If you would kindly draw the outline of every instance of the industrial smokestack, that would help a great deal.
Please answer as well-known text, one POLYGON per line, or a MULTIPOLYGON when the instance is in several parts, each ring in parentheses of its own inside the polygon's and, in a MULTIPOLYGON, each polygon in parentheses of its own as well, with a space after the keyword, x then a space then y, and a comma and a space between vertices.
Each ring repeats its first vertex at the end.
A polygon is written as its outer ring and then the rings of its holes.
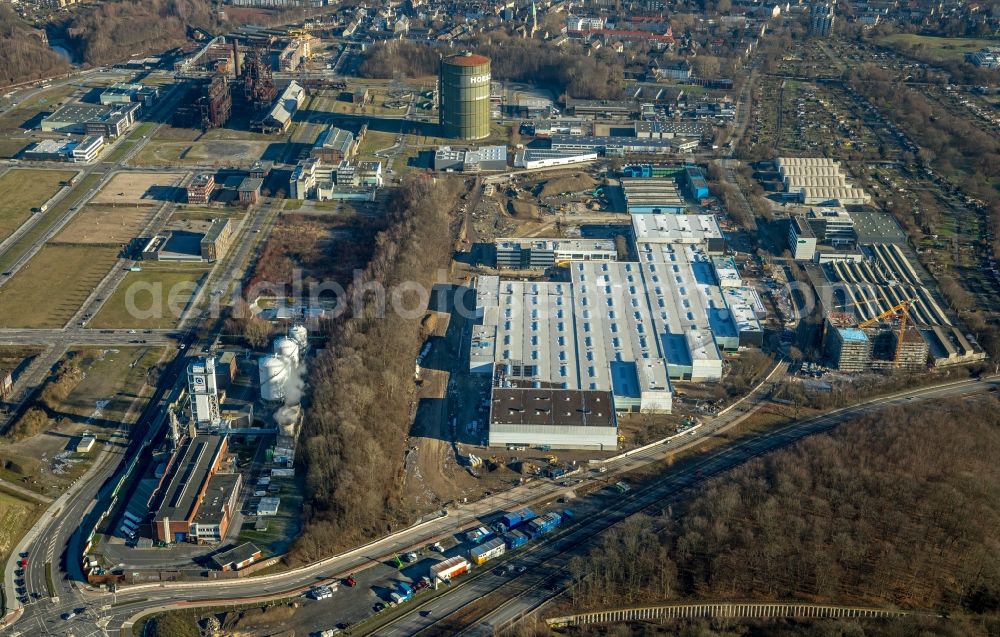
POLYGON ((233 60, 234 76, 237 80, 239 78, 241 73, 238 43, 235 37, 232 42, 232 50, 233 60))

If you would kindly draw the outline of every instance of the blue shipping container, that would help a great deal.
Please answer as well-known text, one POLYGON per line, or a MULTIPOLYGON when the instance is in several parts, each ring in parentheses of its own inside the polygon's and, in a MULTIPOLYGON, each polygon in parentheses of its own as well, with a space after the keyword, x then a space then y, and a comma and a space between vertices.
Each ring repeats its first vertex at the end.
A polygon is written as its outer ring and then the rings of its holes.
POLYGON ((529 540, 528 536, 519 531, 513 531, 505 535, 505 538, 507 542, 508 548, 513 549, 517 548, 526 544, 529 540))
POLYGON ((529 525, 529 532, 533 537, 537 537, 549 533, 561 523, 562 519, 560 515, 556 513, 548 513, 532 521, 529 525))
POLYGON ((519 525, 529 521, 535 518, 536 514, 529 509, 526 508, 519 511, 505 514, 500 521, 505 530, 510 531, 519 525))

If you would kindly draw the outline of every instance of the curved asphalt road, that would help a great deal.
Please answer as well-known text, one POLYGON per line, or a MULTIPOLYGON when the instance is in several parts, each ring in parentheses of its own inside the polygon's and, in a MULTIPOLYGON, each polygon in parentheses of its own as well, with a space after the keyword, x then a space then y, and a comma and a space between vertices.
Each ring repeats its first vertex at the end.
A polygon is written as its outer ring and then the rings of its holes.
MULTIPOLYGON (((753 457, 833 427, 857 416, 910 403, 984 393, 996 389, 1000 382, 996 376, 899 393, 774 429, 766 434, 713 451, 695 465, 605 504, 592 505, 589 497, 575 501, 573 508, 584 522, 567 529, 564 534, 519 554, 517 560, 533 567, 517 578, 487 575, 470 579, 467 587, 458 582, 449 592, 414 608, 391 625, 377 630, 380 635, 412 635, 443 621, 450 614, 504 586, 519 588, 468 633, 483 635, 553 596, 560 589, 550 590, 548 578, 560 575, 570 557, 586 550, 588 541, 601 531, 635 513, 656 504, 665 505, 710 476, 732 468, 753 457), (432 610, 431 616, 423 617, 424 610, 432 610)), ((30 604, 14 628, 22 634, 129 635, 131 622, 145 610, 175 606, 178 600, 211 604, 252 597, 281 596, 332 577, 344 576, 382 557, 454 532, 474 519, 496 511, 498 503, 493 497, 452 510, 449 516, 437 518, 342 555, 293 571, 240 581, 212 582, 184 582, 130 586, 113 595, 85 587, 54 603, 45 599, 30 604), (86 608, 85 616, 67 621, 58 618, 63 612, 86 608)), ((584 480, 607 480, 608 475, 663 459, 665 452, 691 446, 692 440, 675 440, 608 463, 608 474, 596 474, 584 480)), ((535 482, 503 495, 503 509, 537 500, 552 499, 569 490, 551 482, 535 482)))

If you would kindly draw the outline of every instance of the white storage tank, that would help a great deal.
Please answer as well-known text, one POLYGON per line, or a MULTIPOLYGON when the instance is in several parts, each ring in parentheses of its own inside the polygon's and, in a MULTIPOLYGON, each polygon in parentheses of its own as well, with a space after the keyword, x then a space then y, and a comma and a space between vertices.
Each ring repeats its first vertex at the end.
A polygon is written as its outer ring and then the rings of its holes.
POLYGON ((283 336, 275 339, 273 343, 273 351, 275 355, 280 356, 286 359, 292 367, 297 366, 299 361, 299 347, 295 340, 287 337, 283 336))
POLYGON ((259 366, 259 375, 261 390, 261 398, 267 402, 283 402, 285 395, 285 387, 288 379, 289 363, 285 358, 277 355, 268 355, 260 358, 258 362, 259 366))
POLYGON ((306 351, 308 347, 308 330, 303 324, 295 324, 289 328, 288 337, 295 341, 299 348, 300 355, 306 351))

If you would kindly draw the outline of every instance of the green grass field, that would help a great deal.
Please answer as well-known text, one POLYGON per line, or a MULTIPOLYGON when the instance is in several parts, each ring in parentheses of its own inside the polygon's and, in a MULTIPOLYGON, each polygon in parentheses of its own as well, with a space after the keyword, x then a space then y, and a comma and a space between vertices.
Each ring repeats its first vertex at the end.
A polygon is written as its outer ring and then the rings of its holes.
POLYGON ((32 209, 38 207, 54 195, 60 188, 60 182, 67 180, 77 173, 70 171, 61 171, 13 169, 0 176, 0 240, 7 238, 12 233, 32 215, 32 209))
POLYGON ((899 33, 883 37, 878 40, 879 44, 897 49, 905 53, 912 53, 923 59, 940 62, 952 60, 963 60, 966 53, 974 52, 984 47, 1000 45, 1000 40, 961 38, 948 38, 899 33))
POLYGON ((117 248, 65 245, 46 245, 0 290, 0 325, 7 327, 42 328, 62 327, 80 307, 92 290, 108 272, 117 259, 117 248))
POLYGON ((110 163, 118 163, 129 151, 133 149, 135 142, 130 140, 123 140, 115 149, 112 153, 104 158, 104 161, 110 163))
POLYGON ((397 134, 369 130, 362 141, 358 146, 357 155, 360 157, 374 157, 373 152, 385 149, 391 147, 394 143, 397 134))
POLYGON ((42 512, 42 505, 19 498, 6 491, 0 489, 0 564, 6 562, 14 548, 42 512))
POLYGON ((121 328, 154 329, 175 327, 210 270, 206 268, 144 269, 140 272, 130 272, 88 325, 93 328, 121 328))
POLYGON ((11 132, 20 130, 21 126, 42 112, 54 112, 62 101, 73 93, 76 89, 72 86, 67 85, 49 89, 20 102, 16 107, 0 115, 0 132, 11 132))
POLYGON ((0 158, 13 158, 21 151, 28 147, 29 143, 24 140, 10 139, 0 139, 0 158))
POLYGON ((100 176, 92 174, 79 182, 70 193, 49 209, 39 221, 16 241, 10 247, 0 258, 0 271, 5 270, 11 265, 43 235, 76 201, 82 193, 86 192, 99 181, 100 176))

